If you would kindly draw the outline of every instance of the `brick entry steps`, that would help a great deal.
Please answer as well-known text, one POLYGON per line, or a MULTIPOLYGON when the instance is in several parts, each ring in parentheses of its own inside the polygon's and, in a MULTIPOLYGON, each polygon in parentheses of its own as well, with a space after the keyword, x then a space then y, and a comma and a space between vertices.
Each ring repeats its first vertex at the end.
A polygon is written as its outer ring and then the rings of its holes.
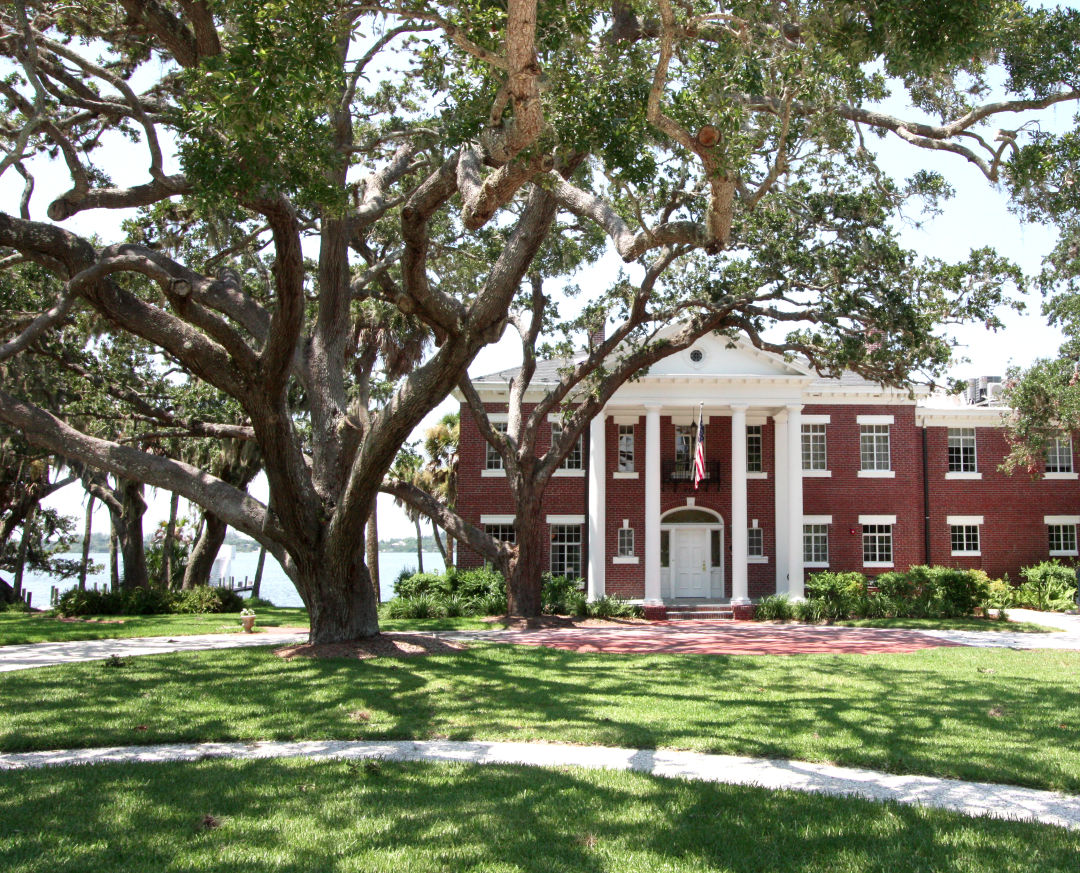
POLYGON ((670 604, 665 606, 666 617, 668 621, 718 620, 734 620, 733 608, 730 604, 712 603, 696 603, 694 604, 670 604))

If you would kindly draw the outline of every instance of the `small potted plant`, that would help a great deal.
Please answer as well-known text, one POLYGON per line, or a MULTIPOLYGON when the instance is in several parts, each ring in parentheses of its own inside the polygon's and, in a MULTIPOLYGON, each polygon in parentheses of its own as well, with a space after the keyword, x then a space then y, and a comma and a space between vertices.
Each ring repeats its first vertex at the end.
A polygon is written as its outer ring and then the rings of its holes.
POLYGON ((241 609, 240 616, 242 624, 242 628, 245 633, 252 633, 253 631, 256 616, 254 610, 249 608, 241 609))

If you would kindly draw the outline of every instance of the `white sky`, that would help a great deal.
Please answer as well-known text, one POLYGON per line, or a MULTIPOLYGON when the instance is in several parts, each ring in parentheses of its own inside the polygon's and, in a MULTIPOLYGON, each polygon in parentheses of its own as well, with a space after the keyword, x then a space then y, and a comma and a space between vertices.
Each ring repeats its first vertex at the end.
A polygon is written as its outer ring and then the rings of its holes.
MULTIPOLYGON (((878 151, 886 168, 901 180, 919 167, 939 170, 957 190, 957 196, 945 205, 944 213, 918 227, 901 227, 902 242, 919 253, 952 261, 964 258, 971 248, 989 245, 1034 274, 1058 237, 1054 228, 1023 224, 1008 211, 1006 199, 987 182, 978 169, 956 156, 916 149, 891 136, 883 141, 871 137, 867 143, 878 151)), ((1009 365, 1028 366, 1035 358, 1053 355, 1061 341, 1061 333, 1047 326, 1041 314, 1041 299, 1027 299, 1027 313, 1003 313, 1006 331, 995 334, 976 324, 953 330, 951 334, 959 343, 957 353, 970 359, 970 363, 955 363, 951 374, 955 376, 1002 375, 1009 365)), ((114 138, 106 169, 122 183, 133 184, 144 180, 147 155, 139 144, 114 138)), ((43 220, 46 205, 71 185, 61 162, 55 162, 37 176, 31 217, 43 220)), ((482 351, 469 371, 475 375, 502 369, 521 359, 516 337, 506 336, 500 343, 482 351)), ((81 213, 62 224, 76 233, 113 238, 122 216, 97 212, 81 213)), ((415 529, 387 495, 379 495, 379 530, 381 539, 414 535, 415 529)), ((8 213, 17 213, 22 181, 12 170, 0 180, 0 199, 8 213)), ((48 503, 68 514, 82 517, 84 493, 73 486, 53 496, 48 503)), ((618 270, 622 262, 611 252, 597 266, 576 278, 586 288, 592 276, 605 285, 618 270)), ((146 518, 147 533, 168 514, 168 494, 153 495, 146 518)), ((456 402, 448 399, 429 415, 416 433, 416 437, 446 412, 457 408, 456 402)), ((1072 110, 1060 107, 1051 113, 1050 128, 1071 124, 1072 110)), ((250 489, 254 497, 266 501, 266 482, 261 476, 250 489)), ((96 531, 108 527, 104 512, 99 508, 94 521, 96 531)), ((166 172, 177 170, 166 162, 166 172)))

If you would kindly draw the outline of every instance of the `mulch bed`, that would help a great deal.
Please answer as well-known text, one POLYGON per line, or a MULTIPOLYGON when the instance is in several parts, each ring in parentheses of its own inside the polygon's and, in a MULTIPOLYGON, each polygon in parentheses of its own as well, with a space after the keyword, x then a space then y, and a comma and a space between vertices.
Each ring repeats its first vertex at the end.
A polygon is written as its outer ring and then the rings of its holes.
POLYGON ((451 654, 464 650, 466 645, 423 634, 406 634, 382 633, 372 639, 328 644, 301 644, 276 649, 275 654, 288 660, 294 657, 368 659, 380 657, 395 657, 400 658, 439 654, 451 654))

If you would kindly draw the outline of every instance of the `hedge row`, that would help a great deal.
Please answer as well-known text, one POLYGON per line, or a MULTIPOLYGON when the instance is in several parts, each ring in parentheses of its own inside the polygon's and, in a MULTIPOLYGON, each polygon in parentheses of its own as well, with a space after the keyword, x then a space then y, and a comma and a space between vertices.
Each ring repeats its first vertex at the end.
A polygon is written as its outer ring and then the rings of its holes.
POLYGON ((888 572, 869 580, 859 572, 824 572, 812 574, 806 584, 806 601, 792 602, 784 595, 767 596, 756 607, 756 617, 760 620, 832 621, 853 618, 951 618, 974 615, 977 609, 998 608, 1000 618, 1008 607, 1028 607, 1045 610, 1064 610, 1074 608, 1077 591, 1077 571, 1056 561, 1047 561, 1020 571, 1026 581, 1016 588, 1004 580, 992 580, 984 571, 939 567, 915 566, 905 572, 888 572))
POLYGON ((174 592, 153 588, 140 588, 129 590, 100 591, 72 588, 60 595, 56 609, 63 616, 111 615, 193 614, 239 612, 245 605, 245 601, 236 593, 227 589, 200 586, 187 591, 174 592))
MULTIPOLYGON (((505 614, 508 607, 505 581, 498 571, 488 568, 460 571, 450 567, 444 574, 418 573, 402 573, 395 584, 396 597, 383 605, 383 613, 389 618, 432 618, 466 616, 492 616, 505 614)), ((544 573, 541 597, 542 611, 546 614, 603 617, 625 617, 641 615, 640 608, 615 597, 605 597, 589 603, 584 592, 582 580, 568 577, 554 577, 549 573, 544 573)))

